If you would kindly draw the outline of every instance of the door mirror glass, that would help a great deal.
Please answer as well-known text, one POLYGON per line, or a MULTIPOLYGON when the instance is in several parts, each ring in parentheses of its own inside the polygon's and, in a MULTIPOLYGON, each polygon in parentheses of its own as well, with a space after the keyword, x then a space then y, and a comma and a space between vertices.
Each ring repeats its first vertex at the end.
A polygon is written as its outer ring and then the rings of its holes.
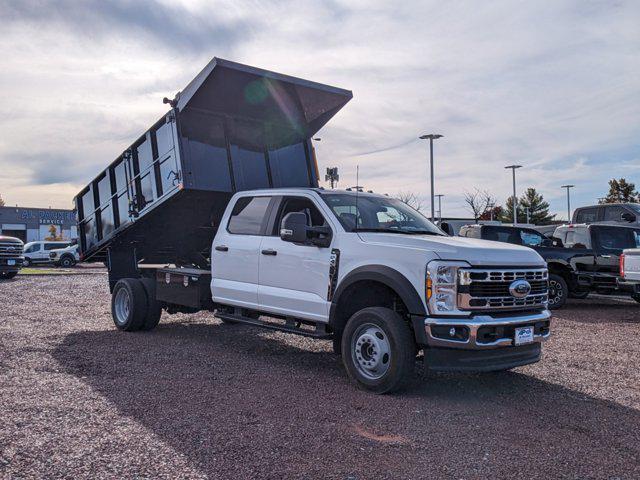
POLYGON ((280 238, 284 241, 299 243, 305 243, 307 240, 307 218, 305 214, 301 212, 291 212, 286 214, 281 223, 280 238))
POLYGON ((621 215, 621 219, 630 223, 632 223, 636 221, 636 216, 633 214, 629 212, 623 212, 621 215))

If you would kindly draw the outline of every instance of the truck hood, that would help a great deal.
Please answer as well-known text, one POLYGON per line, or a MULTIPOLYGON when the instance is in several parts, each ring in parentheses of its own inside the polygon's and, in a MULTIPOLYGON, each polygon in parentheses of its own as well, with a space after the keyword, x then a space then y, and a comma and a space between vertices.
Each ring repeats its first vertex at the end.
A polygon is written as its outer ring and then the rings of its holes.
POLYGON ((460 237, 456 237, 425 235, 406 235, 390 233, 377 233, 359 232, 362 242, 393 247, 417 249, 434 253, 442 259, 449 260, 465 261, 474 266, 546 266, 545 262, 539 254, 531 248, 500 242, 460 237))

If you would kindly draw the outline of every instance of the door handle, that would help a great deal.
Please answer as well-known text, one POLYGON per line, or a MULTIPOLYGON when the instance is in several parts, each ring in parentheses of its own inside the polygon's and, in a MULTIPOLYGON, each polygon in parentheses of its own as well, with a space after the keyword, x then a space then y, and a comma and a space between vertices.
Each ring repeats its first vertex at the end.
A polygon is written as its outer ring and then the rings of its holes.
POLYGON ((263 249, 261 253, 264 255, 268 255, 273 256, 277 255, 277 251, 270 249, 265 249, 264 251, 263 249))
POLYGON ((219 245, 215 247, 216 252, 217 251, 226 252, 229 250, 227 246, 223 245, 219 245))

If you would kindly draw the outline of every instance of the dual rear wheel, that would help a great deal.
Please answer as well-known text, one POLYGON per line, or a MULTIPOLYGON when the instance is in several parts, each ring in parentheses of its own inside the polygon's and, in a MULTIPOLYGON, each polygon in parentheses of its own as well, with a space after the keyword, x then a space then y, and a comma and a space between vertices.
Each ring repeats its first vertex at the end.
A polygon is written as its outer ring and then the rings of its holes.
POLYGON ((113 289, 111 307, 112 313, 112 317, 117 328, 124 331, 153 330, 159 322, 162 311, 162 306, 155 298, 153 294, 153 284, 151 279, 142 279, 126 278, 118 281, 113 289))

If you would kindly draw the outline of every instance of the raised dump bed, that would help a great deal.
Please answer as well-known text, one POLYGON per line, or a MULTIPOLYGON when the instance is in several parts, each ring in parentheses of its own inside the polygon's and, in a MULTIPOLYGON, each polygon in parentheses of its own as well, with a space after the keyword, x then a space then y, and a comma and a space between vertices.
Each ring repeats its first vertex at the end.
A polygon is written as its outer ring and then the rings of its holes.
POLYGON ((353 97, 349 91, 215 58, 169 103, 172 108, 104 170, 75 197, 80 229, 79 251, 83 261, 106 261, 108 256, 123 255, 132 263, 158 263, 207 267, 211 242, 228 201, 234 192, 260 188, 318 186, 318 171, 310 138, 353 97))

